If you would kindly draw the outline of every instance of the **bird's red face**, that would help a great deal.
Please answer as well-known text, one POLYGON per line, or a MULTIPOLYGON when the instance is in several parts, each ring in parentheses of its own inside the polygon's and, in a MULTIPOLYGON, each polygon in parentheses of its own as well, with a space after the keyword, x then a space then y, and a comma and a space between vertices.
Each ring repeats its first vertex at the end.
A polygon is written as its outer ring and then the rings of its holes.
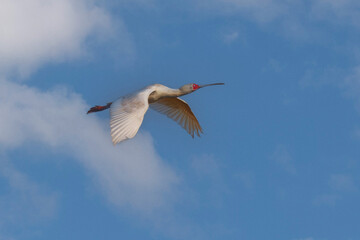
POLYGON ((194 91, 200 88, 199 85, 195 84, 192 84, 192 87, 194 91))

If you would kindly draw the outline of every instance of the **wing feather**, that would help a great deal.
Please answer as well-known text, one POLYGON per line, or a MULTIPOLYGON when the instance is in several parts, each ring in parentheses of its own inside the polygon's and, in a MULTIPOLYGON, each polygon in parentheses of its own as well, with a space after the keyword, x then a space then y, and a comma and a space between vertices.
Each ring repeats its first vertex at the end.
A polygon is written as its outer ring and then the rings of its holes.
POLYGON ((172 119, 176 122, 182 127, 193 137, 195 132, 197 136, 200 136, 200 133, 203 133, 202 129, 199 123, 188 104, 183 100, 179 98, 163 98, 149 105, 151 108, 167 116, 172 119))
POLYGON ((120 142, 134 137, 138 131, 142 123, 145 114, 149 107, 148 98, 153 90, 149 88, 147 88, 135 94, 117 99, 117 100, 112 103, 110 109, 110 125, 111 131, 112 141, 114 145, 120 142))

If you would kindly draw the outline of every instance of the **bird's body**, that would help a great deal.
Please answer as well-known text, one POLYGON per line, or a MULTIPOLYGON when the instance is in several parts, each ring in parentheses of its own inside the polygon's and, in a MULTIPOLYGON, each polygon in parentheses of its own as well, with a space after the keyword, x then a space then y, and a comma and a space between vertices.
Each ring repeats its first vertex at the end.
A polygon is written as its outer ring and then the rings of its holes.
POLYGON ((187 103, 178 97, 188 94, 202 87, 213 85, 221 85, 224 83, 217 83, 200 86, 195 84, 187 84, 178 89, 172 89, 160 84, 151 85, 135 93, 121 97, 115 101, 107 104, 106 106, 96 106, 90 109, 88 113, 100 111, 110 108, 110 122, 112 141, 115 144, 127 139, 133 138, 136 134, 142 123, 145 114, 149 107, 167 116, 177 122, 193 137, 195 132, 199 137, 202 132, 202 128, 187 103))

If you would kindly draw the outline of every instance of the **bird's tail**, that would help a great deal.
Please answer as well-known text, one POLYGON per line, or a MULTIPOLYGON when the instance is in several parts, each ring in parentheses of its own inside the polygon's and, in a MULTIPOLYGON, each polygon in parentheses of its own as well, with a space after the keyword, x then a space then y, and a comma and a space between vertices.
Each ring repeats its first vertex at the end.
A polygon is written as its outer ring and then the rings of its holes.
POLYGON ((86 113, 88 114, 94 112, 102 111, 107 109, 110 108, 110 107, 112 103, 111 101, 110 103, 106 103, 108 104, 104 106, 98 106, 98 105, 94 107, 90 108, 90 110, 86 113))

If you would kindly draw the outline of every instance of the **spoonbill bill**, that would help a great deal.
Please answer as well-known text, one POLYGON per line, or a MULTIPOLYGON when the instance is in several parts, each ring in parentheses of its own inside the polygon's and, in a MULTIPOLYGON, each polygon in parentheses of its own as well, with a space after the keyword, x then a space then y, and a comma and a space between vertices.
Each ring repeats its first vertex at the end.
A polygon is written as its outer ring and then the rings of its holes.
POLYGON ((148 86, 141 90, 134 93, 119 98, 113 102, 109 102, 104 106, 97 106, 90 108, 87 114, 94 112, 102 111, 110 108, 110 124, 112 140, 114 145, 123 141, 134 137, 138 131, 142 123, 145 114, 149 107, 158 112, 163 114, 177 122, 182 127, 194 138, 194 133, 199 136, 202 131, 202 129, 198 121, 187 103, 179 97, 193 92, 204 87, 216 85, 224 85, 224 83, 217 83, 202 85, 193 84, 187 84, 177 89, 172 89, 160 84, 156 84, 148 86))

